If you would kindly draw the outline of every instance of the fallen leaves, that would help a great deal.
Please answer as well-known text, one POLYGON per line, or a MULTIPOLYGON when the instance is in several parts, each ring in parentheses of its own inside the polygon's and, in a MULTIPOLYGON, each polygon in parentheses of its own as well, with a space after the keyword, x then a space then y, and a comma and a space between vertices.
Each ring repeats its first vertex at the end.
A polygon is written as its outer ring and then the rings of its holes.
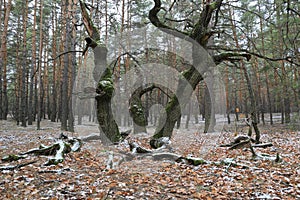
MULTIPOLYGON (((106 162, 110 151, 114 151, 114 155, 118 156, 119 150, 105 147, 96 142, 92 142, 83 147, 81 151, 65 157, 65 162, 56 166, 44 167, 40 165, 46 158, 40 157, 38 162, 13 171, 0 171, 0 191, 3 199, 114 199, 233 199, 300 199, 300 167, 299 163, 300 153, 300 132, 291 132, 287 129, 267 127, 262 133, 262 141, 272 141, 274 147, 256 150, 260 153, 273 155, 279 152, 284 162, 278 164, 268 160, 253 160, 250 152, 241 149, 230 151, 226 149, 217 147, 217 145, 208 152, 206 152, 205 159, 216 162, 228 158, 236 162, 248 165, 248 169, 226 165, 214 165, 206 164, 195 166, 164 160, 154 161, 150 158, 137 159, 133 156, 131 161, 124 161, 116 169, 107 169, 106 162)), ((11 129, 0 134, 0 152, 1 156, 23 151, 41 143, 51 144, 59 132, 58 128, 39 132, 31 130, 11 129)), ((181 155, 187 155, 200 158, 203 152, 200 142, 194 139, 195 135, 189 135, 183 131, 174 136, 172 146, 175 152, 181 155), (177 139, 182 137, 190 139, 190 142, 177 139)), ((225 133, 218 139, 227 142, 235 136, 225 133)), ((143 145, 147 143, 147 138, 138 141, 143 145)), ((12 163, 16 165, 20 162, 16 160, 12 163)), ((121 150, 126 152, 126 147, 121 150)))

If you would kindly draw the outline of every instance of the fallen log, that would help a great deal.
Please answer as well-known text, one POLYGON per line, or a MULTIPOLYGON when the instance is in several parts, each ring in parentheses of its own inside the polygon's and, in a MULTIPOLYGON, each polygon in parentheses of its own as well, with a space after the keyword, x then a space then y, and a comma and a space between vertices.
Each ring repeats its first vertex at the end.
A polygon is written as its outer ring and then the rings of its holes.
POLYGON ((152 151, 143 147, 142 147, 135 142, 131 142, 130 144, 129 142, 130 150, 131 152, 136 153, 151 153, 152 151))
POLYGON ((79 138, 83 141, 86 142, 88 142, 96 140, 101 140, 102 137, 98 134, 90 134, 90 135, 83 137, 79 138))
POLYGON ((229 149, 231 150, 234 149, 249 148, 251 147, 251 143, 249 139, 248 140, 242 141, 241 142, 232 144, 229 149))
MULTIPOLYGON (((83 137, 80 137, 81 141, 88 142, 97 140, 101 140, 103 139, 101 135, 100 137, 100 134, 94 133, 83 137)), ((123 140, 128 137, 131 132, 131 129, 120 133, 121 137, 121 140, 123 140)))
POLYGON ((71 171, 71 169, 69 168, 62 168, 64 169, 52 170, 44 170, 38 171, 39 174, 46 173, 54 173, 61 174, 65 174, 65 171, 71 171))
MULTIPOLYGON (((157 152, 158 149, 152 151, 140 146, 135 142, 131 142, 130 144, 129 142, 130 150, 134 153, 141 153, 142 157, 142 158, 147 157, 147 158, 152 157, 154 161, 166 160, 173 161, 190 165, 196 166, 208 164, 209 165, 214 165, 218 166, 223 165, 227 165, 227 168, 232 167, 239 167, 243 169, 247 169, 252 167, 249 166, 241 163, 236 162, 235 160, 231 158, 227 158, 223 160, 219 161, 209 161, 201 158, 193 157, 185 157, 178 154, 173 153, 169 152, 157 152)), ((231 145, 231 149, 237 149, 249 147, 251 149, 253 156, 254 159, 266 159, 271 160, 277 162, 281 160, 279 154, 275 155, 277 156, 275 157, 264 155, 256 154, 251 144, 251 141, 252 140, 248 139, 244 141, 240 139, 240 142, 232 146, 231 145)), ((113 168, 117 165, 114 165, 113 158, 113 154, 110 154, 107 164, 107 168, 113 168)), ((249 137, 244 137, 247 138, 249 137)), ((133 155, 135 154, 130 154, 133 155)))
POLYGON ((26 155, 19 155, 12 154, 5 156, 0 159, 4 162, 8 162, 17 161, 21 159, 23 159, 27 157, 26 155))
POLYGON ((252 142, 255 142, 255 140, 250 137, 246 135, 239 135, 235 137, 233 141, 234 142, 232 142, 228 144, 223 144, 219 146, 222 147, 230 147, 234 145, 242 142, 243 141, 248 141, 248 140, 252 142))
POLYGON ((204 164, 210 164, 213 162, 207 161, 201 158, 187 157, 180 157, 175 161, 178 162, 179 162, 192 165, 196 166, 204 164))
POLYGON ((252 140, 251 137, 243 135, 239 135, 241 136, 237 136, 232 143, 220 145, 220 147, 229 147, 229 150, 245 148, 249 148, 252 154, 252 157, 255 159, 259 159, 268 160, 276 162, 280 162, 282 160, 279 155, 279 153, 276 154, 276 156, 273 156, 261 154, 257 154, 254 150, 254 148, 265 148, 273 146, 273 144, 271 143, 253 144, 250 142, 253 142, 253 138, 252 140))
POLYGON ((215 161, 217 162, 209 161, 205 160, 201 158, 191 157, 181 157, 176 160, 178 162, 187 164, 195 166, 207 164, 214 165, 218 165, 216 166, 223 165, 228 165, 229 168, 231 166, 236 167, 240 167, 244 169, 249 168, 250 168, 249 166, 239 163, 235 162, 233 159, 227 158, 221 161, 215 161))
MULTIPOLYGON (((42 144, 37 148, 31 149, 26 152, 22 153, 19 154, 21 155, 27 155, 32 154, 36 156, 51 156, 55 155, 58 150, 64 146, 61 146, 63 142, 62 140, 59 141, 50 146, 47 146, 42 144)), ((71 150, 71 146, 69 144, 65 144, 66 147, 65 152, 65 153, 69 153, 71 150)))
POLYGON ((252 147, 257 148, 264 148, 271 147, 274 145, 271 143, 263 143, 259 144, 252 144, 252 147))
POLYGON ((241 167, 242 169, 246 169, 251 168, 247 165, 246 165, 239 163, 235 162, 234 159, 230 158, 227 158, 221 161, 216 163, 216 164, 220 163, 221 165, 225 165, 229 166, 226 168, 232 167, 230 166, 235 167, 241 167))
MULTIPOLYGON (((247 145, 249 141, 252 143, 253 143, 256 141, 250 137, 246 135, 240 135, 236 137, 232 140, 234 141, 228 144, 221 144, 220 147, 230 147, 232 149, 243 148, 243 145, 247 145)), ((263 143, 259 144, 252 144, 250 145, 254 148, 265 148, 273 146, 273 144, 271 143, 263 143)))
POLYGON ((171 142, 169 137, 162 137, 157 139, 155 138, 151 139, 150 142, 150 146, 155 149, 157 149, 166 145, 169 145, 171 142))
POLYGON ((273 156, 266 154, 257 154, 254 158, 254 160, 269 160, 277 163, 282 161, 282 160, 278 152, 276 155, 277 156, 273 156))
POLYGON ((152 154, 153 159, 156 160, 164 160, 166 159, 171 161, 175 161, 182 157, 181 155, 167 152, 163 152, 159 153, 156 153, 152 154))
POLYGON ((55 146, 59 146, 55 149, 55 152, 52 158, 48 159, 48 161, 43 165, 47 166, 52 165, 56 165, 64 161, 65 154, 69 153, 72 150, 70 145, 69 144, 62 141, 59 141, 59 142, 55 144, 55 146))
MULTIPOLYGON (((61 135, 60 137, 61 139, 56 142, 52 145, 51 146, 47 146, 42 144, 38 147, 40 148, 35 148, 19 154, 17 155, 11 154, 2 158, 2 161, 6 162, 10 162, 15 161, 21 159, 27 158, 28 155, 43 156, 48 156, 50 157, 46 163, 43 165, 47 166, 52 165, 56 165, 59 163, 63 162, 64 160, 65 155, 71 152, 81 151, 80 150, 82 144, 81 140, 77 138, 69 138, 65 135, 61 135)), ((13 167, 17 168, 19 167, 15 166, 13 167)))
POLYGON ((19 168, 32 164, 38 162, 36 161, 31 161, 29 162, 23 163, 12 166, 2 166, 0 167, 0 171, 11 170, 19 169, 19 168))

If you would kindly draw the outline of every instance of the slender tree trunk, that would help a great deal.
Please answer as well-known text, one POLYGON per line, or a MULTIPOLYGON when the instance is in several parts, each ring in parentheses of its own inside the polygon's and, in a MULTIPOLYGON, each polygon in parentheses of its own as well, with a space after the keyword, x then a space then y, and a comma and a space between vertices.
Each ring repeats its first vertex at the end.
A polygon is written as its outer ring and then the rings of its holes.
POLYGON ((258 106, 259 110, 257 113, 258 124, 259 122, 260 124, 260 117, 259 113, 261 114, 261 118, 264 125, 265 124, 264 117, 264 113, 263 100, 261 88, 261 80, 258 67, 258 63, 257 58, 255 58, 253 64, 254 69, 255 79, 256 84, 255 84, 257 87, 257 95, 256 102, 258 102, 258 106))
POLYGON ((1 49, 0 56, 0 120, 4 119, 5 121, 7 118, 8 110, 8 106, 7 87, 7 73, 6 75, 7 67, 7 37, 8 29, 9 19, 11 8, 11 4, 12 0, 8 0, 4 7, 5 12, 4 17, 3 25, 3 29, 1 37, 1 46, 0 51, 1 49))
POLYGON ((270 118, 270 124, 273 125, 273 112, 272 107, 273 109, 272 103, 270 90, 269 81, 269 77, 267 73, 267 72, 265 73, 266 79, 266 83, 267 95, 268 107, 270 118))
POLYGON ((209 87, 211 90, 213 90, 213 83, 211 80, 211 83, 207 83, 206 82, 205 93, 205 108, 207 112, 205 112, 205 122, 204 133, 213 132, 216 124, 215 113, 214 96, 214 92, 212 91, 209 91, 209 87), (209 84, 211 85, 209 86, 208 84, 209 84))
POLYGON ((288 76, 285 69, 284 62, 281 62, 282 78, 282 99, 283 97, 282 104, 282 124, 285 123, 290 123, 290 115, 291 111, 290 106, 290 93, 289 89, 290 89, 288 81, 288 76))
MULTIPOLYGON (((62 81, 61 104, 61 130, 68 131, 68 120, 69 106, 68 96, 69 80, 68 78, 69 74, 68 72, 70 60, 68 54, 65 54, 63 57, 62 81)), ((64 51, 68 51, 70 46, 70 19, 68 13, 69 0, 66 0, 62 2, 64 2, 63 9, 63 20, 66 28, 64 30, 62 36, 62 41, 64 41, 64 48, 63 46, 64 51)))
MULTIPOLYGON (((260 132, 258 127, 257 112, 257 106, 255 97, 250 78, 249 77, 248 73, 243 61, 241 61, 241 67, 242 73, 243 73, 246 80, 246 82, 249 94, 251 107, 251 111, 250 113, 252 121, 252 125, 255 131, 256 137, 255 136, 256 143, 259 143, 260 141, 260 132)), ((231 22, 234 38, 236 45, 237 48, 239 48, 239 44, 238 40, 234 23, 233 19, 233 15, 230 9, 231 22)))
MULTIPOLYGON (((73 105, 73 94, 72 96, 74 81, 75 83, 75 79, 76 71, 75 73, 76 61, 76 53, 71 53, 70 56, 69 71, 70 76, 69 79, 69 104, 68 123, 68 130, 72 132, 74 132, 74 124, 73 105)), ((70 33, 71 38, 70 39, 71 43, 70 45, 71 51, 75 51, 76 39, 76 33, 74 28, 71 34, 70 33)), ((73 2, 70 0, 69 1, 69 5, 70 9, 68 10, 76 10, 76 6, 77 2, 76 0, 73 2)), ((71 16, 73 24, 76 24, 76 15, 75 17, 73 11, 71 16)))
MULTIPOLYGON (((282 74, 281 83, 281 91, 282 89, 281 96, 281 103, 282 123, 289 123, 290 121, 290 95, 289 90, 290 88, 288 82, 288 75, 286 72, 285 66, 285 62, 283 61, 279 61, 279 63, 281 70, 282 74)), ((276 15, 276 21, 278 25, 278 29, 277 30, 278 34, 279 50, 279 55, 283 57, 285 53, 283 48, 285 44, 283 32, 283 28, 281 25, 282 17, 282 13, 281 8, 282 10, 282 4, 279 2, 275 1, 276 15)))
POLYGON ((22 84, 21 91, 21 118, 20 118, 22 127, 26 127, 27 125, 27 118, 26 107, 27 101, 26 97, 27 97, 26 93, 26 89, 27 83, 26 84, 27 68, 27 36, 26 38, 27 28, 28 10, 28 0, 26 0, 25 3, 24 11, 23 16, 23 38, 22 55, 23 59, 22 60, 22 69, 21 76, 22 76, 21 80, 22 84))
POLYGON ((33 106, 34 92, 34 78, 36 75, 36 71, 35 73, 36 67, 36 32, 37 10, 37 0, 35 0, 34 3, 33 25, 32 36, 32 58, 30 71, 29 75, 30 74, 29 92, 28 109, 28 125, 32 125, 33 123, 34 117, 33 115, 35 114, 33 106))
POLYGON ((299 76, 297 72, 298 72, 297 67, 295 67, 294 71, 293 75, 294 73, 294 81, 296 84, 295 83, 296 87, 294 89, 295 106, 299 111, 300 113, 300 87, 299 83, 300 84, 298 81, 299 81, 299 76), (298 82, 298 85, 297 83, 298 82))
POLYGON ((188 103, 187 113, 187 117, 186 121, 185 128, 188 129, 190 120, 191 110, 191 102, 188 103))
POLYGON ((108 17, 108 5, 107 0, 105 0, 105 44, 107 44, 108 40, 108 28, 109 30, 108 24, 108 20, 109 22, 108 17))
MULTIPOLYGON (((57 85, 57 81, 59 80, 57 76, 57 63, 55 59, 53 62, 53 78, 52 89, 52 93, 51 98, 52 96, 51 103, 51 122, 55 122, 57 118, 57 93, 58 95, 57 89, 58 91, 57 85)), ((57 16, 56 9, 53 9, 52 18, 52 33, 53 37, 52 44, 52 57, 54 57, 55 58, 57 54, 57 47, 56 42, 57 34, 56 36, 57 20, 57 16)), ((55 3, 54 6, 56 5, 55 3)))
MULTIPOLYGON (((44 67, 43 84, 43 89, 44 93, 43 100, 44 104, 43 105, 43 119, 50 119, 48 118, 49 114, 49 81, 49 66, 47 62, 45 64, 44 62, 44 67)), ((48 51, 46 47, 44 50, 44 60, 47 60, 48 55, 48 51)), ((48 45, 48 41, 49 40, 45 39, 47 42, 45 42, 45 47, 49 46, 48 45)))
MULTIPOLYGON (((0 19, 0 23, 2 26, 2 18, 4 9, 3 6, 3 0, 0 0, 0 17, 1 15, 0 19)), ((0 29, 0 35, 3 36, 1 35, 2 31, 0 27, 0 29)))
POLYGON ((234 103, 234 107, 233 109, 235 116, 235 121, 239 121, 239 107, 240 107, 238 103, 238 99, 237 92, 238 92, 237 85, 238 84, 236 76, 237 72, 235 68, 233 72, 234 89, 234 98, 233 96, 234 100, 233 99, 234 103))
MULTIPOLYGON (((21 69, 20 60, 19 58, 21 57, 19 52, 20 50, 21 42, 19 38, 20 37, 17 37, 16 54, 16 70, 15 77, 16 75, 15 93, 15 106, 14 104, 15 109, 14 116, 16 121, 18 126, 20 122, 20 97, 21 89, 20 91, 21 85, 21 69)), ((17 22, 19 30, 20 28, 21 30, 20 25, 20 17, 19 17, 17 22)))
POLYGON ((39 82, 35 85, 40 86, 36 88, 38 88, 37 99, 36 103, 37 105, 37 130, 40 130, 41 128, 40 122, 41 122, 42 113, 41 109, 42 109, 41 103, 42 99, 42 81, 41 77, 42 69, 42 64, 43 40, 43 4, 43 0, 41 0, 40 3, 40 21, 39 38, 40 36, 39 45, 39 59, 38 66, 38 78, 37 82, 39 82))
MULTIPOLYGON (((256 143, 259 143, 260 141, 260 132, 258 128, 257 117, 257 112, 255 99, 254 94, 252 87, 251 82, 246 69, 244 65, 242 68, 244 75, 246 79, 248 89, 250 98, 251 108, 251 113, 250 113, 252 121, 252 125, 255 131, 256 135, 255 137, 256 143)), ((249 136, 251 136, 250 134, 249 136)))
MULTIPOLYGON (((265 76, 266 89, 267 95, 268 109, 270 117, 270 124, 273 125, 273 121, 272 104, 270 91, 269 80, 269 76, 267 71, 266 70, 264 74, 265 76)), ((264 40, 265 40, 264 36, 263 25, 263 21, 260 17, 260 27, 261 35, 262 51, 263 55, 265 55, 265 45, 264 40)), ((259 9, 259 13, 261 13, 261 6, 260 2, 258 3, 259 9)), ((265 68, 267 64, 265 60, 263 61, 263 65, 265 68)))
POLYGON ((226 107, 227 123, 230 124, 231 122, 230 116, 231 108, 230 110, 229 94, 229 77, 228 66, 226 66, 225 71, 225 84, 226 100, 226 107))
MULTIPOLYGON (((61 117, 61 130, 63 130, 67 131, 68 129, 68 123, 67 125, 68 119, 68 111, 69 107, 68 94, 68 84, 69 86, 68 75, 69 59, 69 55, 65 54, 67 55, 64 55, 64 65, 63 72, 62 91, 62 97, 61 106, 62 110, 61 117)), ((68 35, 67 33, 65 40, 65 48, 63 49, 67 50, 69 46, 69 42, 68 35)), ((68 33, 69 29, 70 31, 69 26, 67 22, 66 26, 67 24, 66 32, 68 33)))

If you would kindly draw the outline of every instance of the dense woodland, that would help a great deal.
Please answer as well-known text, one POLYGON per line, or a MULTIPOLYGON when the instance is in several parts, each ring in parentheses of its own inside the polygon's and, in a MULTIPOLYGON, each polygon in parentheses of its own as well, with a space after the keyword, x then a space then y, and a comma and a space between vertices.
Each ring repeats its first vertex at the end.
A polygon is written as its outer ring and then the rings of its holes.
MULTIPOLYGON (((22 126, 32 125, 33 121, 37 121, 39 126, 40 120, 49 119, 54 122, 60 120, 62 129, 74 131, 74 118, 77 117, 80 124, 82 115, 89 115, 90 120, 96 120, 94 116, 95 104, 90 100, 77 100, 76 95, 84 86, 95 87, 95 83, 91 76, 91 68, 93 61, 88 60, 92 50, 85 51, 85 39, 87 35, 82 22, 82 16, 78 1, 16 1, 2 0, 0 4, 1 8, 1 26, 0 101, 1 106, 0 119, 5 120, 10 116, 22 126)), ((254 105, 257 123, 274 123, 273 113, 281 113, 281 123, 289 123, 297 117, 294 113, 298 113, 300 96, 299 78, 300 74, 299 67, 299 4, 295 1, 248 1, 222 1, 222 5, 212 15, 208 26, 210 31, 209 42, 204 47, 211 52, 218 53, 230 52, 232 55, 216 62, 222 75, 226 90, 226 113, 243 113, 247 117, 253 110, 254 105), (252 57, 248 61, 234 55, 238 53, 243 53, 252 57)), ((145 26, 151 35, 153 26, 147 16, 155 1, 124 1, 90 1, 85 4, 95 25, 99 31, 101 41, 104 45, 110 43, 110 36, 145 26)), ((210 1, 163 1, 158 16, 165 26, 181 32, 189 33, 194 29, 200 13, 210 1)), ((117 68, 114 72, 114 81, 116 85, 122 75, 133 66, 133 59, 126 55, 119 55, 117 68)), ((151 97, 147 94, 143 96, 144 107, 149 110, 146 104, 152 101, 164 105, 168 100, 168 94, 163 93, 158 89, 154 89, 151 97)), ((200 82, 196 87, 199 106, 199 112, 194 115, 204 114, 207 107, 205 103, 205 83, 200 82)), ((196 105, 188 105, 183 115, 191 115, 196 105)), ((132 124, 127 116, 120 116, 124 124, 132 124)), ((170 48, 175 44, 169 43, 170 48)), ((160 57, 160 59, 173 59, 160 57)), ((115 55, 121 54, 115 51, 115 55)))
MULTIPOLYGON (((72 109, 72 92, 75 84, 76 76, 81 76, 80 72, 88 69, 88 50, 82 55, 85 45, 86 34, 78 1, 1 1, 1 59, 0 66, 1 72, 0 87, 1 119, 5 120, 9 117, 13 117, 22 126, 30 125, 36 120, 50 119, 54 122, 61 121, 63 130, 73 130, 74 124, 74 117, 80 113, 88 115, 93 114, 86 107, 84 111, 77 112, 72 109)), ((252 56, 249 62, 243 60, 232 62, 240 58, 230 58, 218 65, 222 73, 226 87, 226 97, 227 113, 234 113, 236 108, 247 116, 251 111, 249 92, 247 85, 247 76, 252 87, 255 98, 258 122, 274 124, 273 113, 281 113, 281 123, 290 123, 292 114, 299 111, 299 72, 299 4, 295 1, 239 1, 223 1, 217 13, 211 20, 210 25, 215 33, 206 49, 216 52, 239 52, 246 53, 252 56)), ((99 31, 101 39, 105 45, 110 42, 110 36, 146 25, 149 30, 149 34, 156 34, 151 32, 153 25, 149 22, 148 13, 153 5, 152 1, 141 2, 125 1, 96 1, 86 2, 92 18, 99 31)), ((200 12, 206 3, 199 1, 164 1, 160 17, 171 27, 188 31, 192 30, 200 12)), ((127 55, 119 57, 118 68, 114 75, 116 80, 131 67, 132 59, 127 55)), ((197 87, 199 98, 200 112, 205 112, 204 85, 200 83, 197 87)), ((158 101, 168 97, 157 90, 153 101, 158 101)), ((94 105, 88 105, 92 110, 94 105)))
POLYGON ((38 199, 238 199, 300 199, 299 137, 300 139, 300 4, 295 0, 255 0, 149 0, 145 1, 113 0, 0 0, 0 34, 1 38, 0 65, 0 150, 1 157, 0 176, 0 191, 5 199, 21 198, 38 199))

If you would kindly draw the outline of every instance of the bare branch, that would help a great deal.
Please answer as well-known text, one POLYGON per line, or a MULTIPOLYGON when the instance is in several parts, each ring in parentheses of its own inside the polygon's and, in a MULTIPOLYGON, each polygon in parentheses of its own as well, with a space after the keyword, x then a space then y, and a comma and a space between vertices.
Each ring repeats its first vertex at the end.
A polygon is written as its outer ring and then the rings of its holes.
POLYGON ((248 62, 251 58, 251 55, 249 54, 244 53, 230 52, 225 52, 227 53, 223 53, 216 55, 213 56, 214 61, 216 65, 217 65, 224 61, 240 61, 242 56, 243 57, 247 59, 248 62))
POLYGON ((176 2, 176 0, 174 0, 169 9, 169 11, 171 11, 176 2))
POLYGON ((287 9, 293 12, 299 16, 300 16, 300 12, 297 11, 292 8, 287 9))
POLYGON ((267 60, 276 62, 279 61, 286 61, 297 66, 300 66, 300 63, 297 63, 293 61, 294 57, 289 56, 280 58, 272 58, 253 52, 250 51, 245 49, 235 49, 226 47, 218 46, 208 46, 208 49, 211 50, 222 50, 230 52, 243 52, 251 55, 254 56, 267 60))
POLYGON ((176 37, 187 40, 188 33, 183 32, 174 28, 168 26, 161 22, 159 18, 158 19, 158 14, 162 8, 161 5, 161 1, 159 0, 153 0, 155 4, 153 8, 149 11, 149 15, 148 16, 151 23, 158 28, 159 28, 163 31, 169 34, 171 34, 175 36, 176 37))
POLYGON ((87 10, 87 6, 86 6, 85 2, 84 2, 81 0, 80 1, 81 12, 82 11, 83 22, 87 31, 89 35, 93 40, 98 41, 100 40, 100 35, 98 30, 93 23, 87 10))
POLYGON ((139 92, 138 90, 140 97, 146 93, 155 89, 158 89, 163 93, 170 98, 172 98, 172 96, 168 93, 172 93, 170 94, 174 95, 172 91, 165 87, 158 84, 153 83, 149 83, 144 86, 142 86, 142 88, 139 92))
POLYGON ((75 51, 69 51, 63 52, 58 55, 53 59, 49 59, 48 62, 55 60, 66 54, 73 53, 83 53, 83 51, 73 50, 75 51))
POLYGON ((192 23, 192 20, 188 19, 189 18, 185 19, 177 19, 179 20, 168 18, 164 18, 168 21, 181 23, 179 22, 188 22, 192 23))
MULTIPOLYGON (((66 54, 73 53, 82 53, 85 51, 79 51, 75 50, 73 51, 69 51, 63 52, 56 56, 55 58, 50 59, 49 58, 47 62, 44 63, 47 63, 53 61, 57 59, 66 54)), ((37 67, 37 68, 33 74, 32 74, 31 78, 33 78, 35 76, 39 69, 39 67, 37 67)))
POLYGON ((253 14, 259 18, 269 23, 269 24, 273 24, 271 25, 276 26, 275 23, 270 20, 269 21, 270 17, 271 16, 265 17, 258 13, 243 7, 237 6, 237 4, 224 3, 224 5, 226 5, 232 7, 232 8, 241 10, 245 12, 247 12, 253 14))

